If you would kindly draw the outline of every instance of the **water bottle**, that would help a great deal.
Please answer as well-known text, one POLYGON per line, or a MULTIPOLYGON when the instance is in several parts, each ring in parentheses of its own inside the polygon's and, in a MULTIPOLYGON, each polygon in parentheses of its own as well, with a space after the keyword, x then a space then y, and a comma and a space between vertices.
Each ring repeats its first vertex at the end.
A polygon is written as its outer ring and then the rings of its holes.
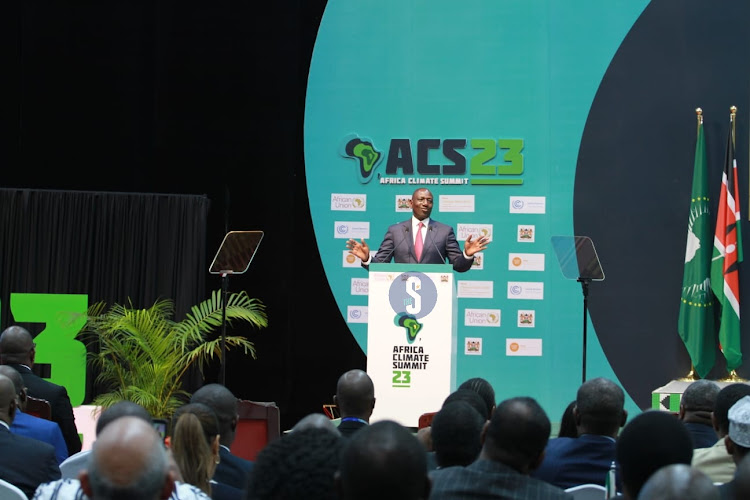
POLYGON ((605 500, 615 497, 617 493, 616 488, 616 465, 615 461, 612 461, 609 469, 606 476, 605 483, 605 500))

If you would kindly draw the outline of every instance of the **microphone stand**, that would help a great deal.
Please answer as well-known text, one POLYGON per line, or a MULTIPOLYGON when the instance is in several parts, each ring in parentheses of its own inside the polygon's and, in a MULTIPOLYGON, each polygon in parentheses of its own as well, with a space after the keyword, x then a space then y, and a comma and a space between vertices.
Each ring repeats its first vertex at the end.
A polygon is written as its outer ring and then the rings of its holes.
POLYGON ((221 367, 219 379, 219 383, 225 386, 226 374, 226 312, 228 299, 229 277, 230 271, 221 271, 222 285, 222 318, 221 341, 221 367))

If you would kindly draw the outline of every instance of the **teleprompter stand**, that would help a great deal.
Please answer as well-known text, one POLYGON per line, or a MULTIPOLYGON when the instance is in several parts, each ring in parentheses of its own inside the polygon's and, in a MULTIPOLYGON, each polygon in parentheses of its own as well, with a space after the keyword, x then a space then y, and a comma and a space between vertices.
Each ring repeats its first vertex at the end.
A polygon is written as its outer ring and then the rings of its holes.
POLYGON ((221 339, 221 367, 219 381, 220 385, 225 385, 226 375, 226 310, 230 275, 244 274, 248 268, 264 235, 263 231, 230 231, 225 236, 209 269, 209 274, 219 274, 222 278, 222 316, 221 339))
POLYGON ((593 281, 603 281, 605 277, 592 240, 586 236, 551 236, 551 242, 556 254, 560 268, 565 278, 577 281, 581 283, 583 294, 583 342, 582 365, 582 383, 586 381, 587 349, 587 314, 589 284, 593 281))

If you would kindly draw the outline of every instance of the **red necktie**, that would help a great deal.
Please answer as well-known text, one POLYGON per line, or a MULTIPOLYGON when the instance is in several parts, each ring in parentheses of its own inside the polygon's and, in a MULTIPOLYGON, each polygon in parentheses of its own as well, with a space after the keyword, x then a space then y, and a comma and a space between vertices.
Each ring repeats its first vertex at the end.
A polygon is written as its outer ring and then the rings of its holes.
POLYGON ((425 225, 420 221, 418 225, 418 230, 415 241, 415 251, 418 263, 421 259, 423 248, 423 244, 422 229, 425 225))

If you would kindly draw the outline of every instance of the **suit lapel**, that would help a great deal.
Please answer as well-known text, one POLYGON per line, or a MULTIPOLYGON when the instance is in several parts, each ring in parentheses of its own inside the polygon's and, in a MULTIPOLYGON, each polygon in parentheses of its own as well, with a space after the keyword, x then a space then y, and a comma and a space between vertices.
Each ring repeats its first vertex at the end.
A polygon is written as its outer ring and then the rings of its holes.
POLYGON ((403 222, 405 229, 403 233, 406 240, 408 251, 410 258, 417 262, 415 250, 414 245, 414 240, 415 236, 412 232, 412 219, 408 219, 410 220, 403 222))

